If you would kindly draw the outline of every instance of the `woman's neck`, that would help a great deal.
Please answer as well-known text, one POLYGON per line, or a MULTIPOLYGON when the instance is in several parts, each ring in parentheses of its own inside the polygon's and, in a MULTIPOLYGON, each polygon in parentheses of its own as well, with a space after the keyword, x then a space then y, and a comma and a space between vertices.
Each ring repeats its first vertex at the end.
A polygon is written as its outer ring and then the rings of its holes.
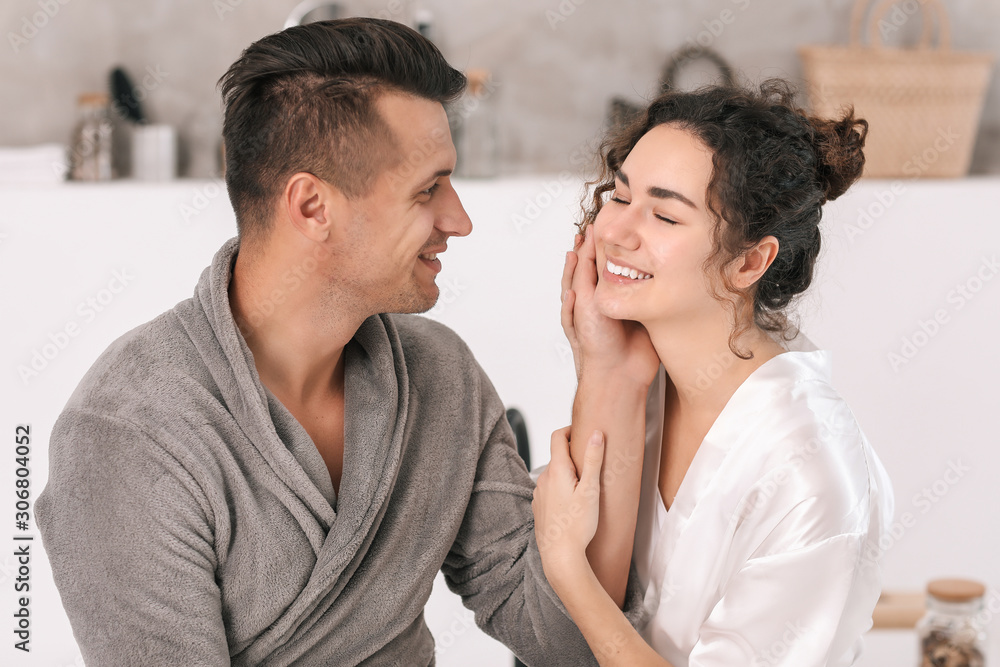
POLYGON ((690 416, 717 416, 741 384, 762 364, 786 350, 755 325, 737 339, 735 347, 742 353, 752 353, 750 359, 743 359, 734 354, 729 345, 731 327, 730 323, 722 326, 675 326, 647 327, 650 337, 672 385, 671 391, 675 409, 690 416))

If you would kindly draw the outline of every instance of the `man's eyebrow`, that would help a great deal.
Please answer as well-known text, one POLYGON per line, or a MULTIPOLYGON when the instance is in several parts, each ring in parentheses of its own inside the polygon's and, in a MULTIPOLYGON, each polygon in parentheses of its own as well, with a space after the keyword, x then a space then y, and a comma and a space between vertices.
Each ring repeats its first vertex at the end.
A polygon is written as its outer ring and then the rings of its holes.
MULTIPOLYGON (((684 195, 676 191, 656 186, 650 186, 647 191, 650 196, 659 199, 675 199, 698 211, 698 206, 690 199, 684 195)), ((629 182, 626 174, 619 169, 615 173, 616 177, 620 180, 627 186, 629 186, 629 182)))
MULTIPOLYGON (((434 175, 424 180, 421 184, 423 186, 430 184, 442 177, 449 176, 453 173, 453 169, 442 169, 432 174, 434 175)), ((421 187, 420 189, 425 189, 421 187)))

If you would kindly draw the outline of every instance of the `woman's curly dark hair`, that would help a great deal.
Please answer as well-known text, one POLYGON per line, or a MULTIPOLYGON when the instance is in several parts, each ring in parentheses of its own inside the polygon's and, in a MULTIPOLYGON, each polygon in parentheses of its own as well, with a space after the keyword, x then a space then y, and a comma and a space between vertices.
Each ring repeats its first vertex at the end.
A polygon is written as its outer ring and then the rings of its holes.
POLYGON ((706 201, 716 223, 713 233, 714 248, 705 265, 706 271, 719 269, 730 298, 714 295, 733 304, 734 329, 729 339, 730 349, 744 360, 753 357, 736 350, 735 341, 752 326, 746 314, 752 306, 752 322, 762 329, 788 338, 791 327, 784 310, 792 298, 808 289, 821 245, 819 227, 823 204, 842 195, 862 175, 868 123, 847 109, 839 120, 826 120, 810 116, 794 105, 794 89, 782 79, 768 79, 755 89, 738 86, 712 86, 689 92, 669 90, 654 99, 645 112, 628 125, 611 131, 601 144, 601 174, 588 184, 580 232, 594 222, 608 195, 615 189, 615 175, 638 140, 657 125, 672 124, 693 133, 713 153, 713 172, 708 185, 706 201), (770 235, 778 239, 779 250, 772 264, 754 286, 746 290, 737 289, 720 269, 770 235))

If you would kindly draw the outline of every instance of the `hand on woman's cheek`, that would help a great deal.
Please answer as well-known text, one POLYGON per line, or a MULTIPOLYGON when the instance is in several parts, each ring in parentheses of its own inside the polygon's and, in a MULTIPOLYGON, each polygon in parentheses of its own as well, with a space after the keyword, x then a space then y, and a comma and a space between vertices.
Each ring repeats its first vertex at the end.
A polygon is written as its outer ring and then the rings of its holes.
POLYGON ((535 533, 546 575, 554 589, 559 592, 560 588, 571 583, 566 577, 572 577, 573 571, 586 563, 586 550, 596 531, 598 523, 600 490, 600 474, 604 453, 604 437, 600 431, 595 431, 588 443, 582 474, 578 477, 569 452, 569 427, 554 432, 551 441, 551 462, 538 479, 532 504, 535 520, 535 533))
POLYGON ((585 237, 577 241, 573 252, 568 253, 562 280, 563 299, 561 315, 563 328, 573 350, 579 380, 587 368, 601 376, 610 374, 635 380, 648 386, 652 381, 659 366, 659 359, 645 329, 637 323, 613 319, 603 313, 595 298, 595 293, 603 266, 598 267, 594 225, 587 228, 585 237))

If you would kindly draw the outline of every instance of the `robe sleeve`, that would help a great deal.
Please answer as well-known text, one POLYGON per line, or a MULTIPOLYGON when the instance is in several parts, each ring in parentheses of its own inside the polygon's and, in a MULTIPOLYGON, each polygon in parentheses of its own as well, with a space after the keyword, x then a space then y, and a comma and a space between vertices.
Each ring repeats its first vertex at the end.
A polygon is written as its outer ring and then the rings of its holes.
POLYGON ((79 411, 64 413, 57 422, 50 441, 50 478, 36 505, 38 523, 57 587, 85 662, 89 665, 166 665, 217 666, 230 664, 219 589, 214 578, 215 558, 211 511, 196 482, 182 466, 136 426, 118 419, 79 411))
MULTIPOLYGON (((461 528, 442 569, 450 589, 461 596, 464 604, 475 612, 477 625, 491 636, 505 644, 526 664, 550 667, 596 665, 596 660, 583 637, 545 578, 534 534, 534 524, 531 506, 533 483, 515 447, 513 433, 502 415, 490 433, 479 460, 473 491, 461 528)), ((630 572, 624 613, 635 626, 642 615, 642 596, 634 570, 630 572)))

